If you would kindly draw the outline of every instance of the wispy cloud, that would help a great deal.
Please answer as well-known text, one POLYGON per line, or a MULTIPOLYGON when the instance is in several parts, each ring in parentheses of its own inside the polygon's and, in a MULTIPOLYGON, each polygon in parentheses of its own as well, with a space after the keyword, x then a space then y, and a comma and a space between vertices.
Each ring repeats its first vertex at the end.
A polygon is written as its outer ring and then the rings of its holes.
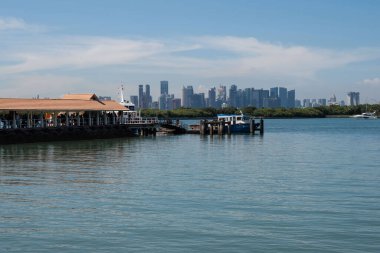
POLYGON ((371 78, 365 79, 360 82, 362 84, 368 85, 369 86, 380 87, 380 78, 376 77, 375 78, 371 78))
MULTIPOLYGON (((0 79, 8 83, 14 84, 12 88, 7 90, 2 89, 2 93, 27 92, 25 88, 29 85, 37 90, 53 90, 49 83, 55 83, 54 90, 60 94, 75 90, 75 86, 69 83, 79 84, 83 90, 94 88, 106 92, 104 85, 107 80, 114 82, 128 76, 136 81, 145 80, 147 76, 153 76, 170 79, 174 76, 180 77, 182 81, 197 80, 210 80, 210 82, 247 80, 246 86, 252 84, 252 80, 265 80, 272 84, 278 80, 292 83, 293 87, 301 87, 311 83, 318 84, 322 71, 327 70, 342 69, 351 64, 380 59, 380 48, 355 48, 348 50, 337 50, 322 48, 316 48, 299 45, 286 45, 279 43, 260 41, 255 38, 224 36, 207 36, 170 39, 95 37, 91 36, 53 36, 45 35, 30 36, 30 40, 20 40, 27 42, 14 43, 18 38, 0 41, 0 79), (92 76, 100 76, 101 80, 92 76), (92 83, 87 88, 86 83, 92 83)), ((361 84, 371 85, 372 89, 379 86, 379 78, 363 80, 361 84)), ((17 22, 12 27, 17 27, 17 22)), ((18 26, 22 27, 22 21, 18 26)))
MULTIPOLYGON (((206 37, 184 38, 174 41, 151 39, 135 39, 96 37, 64 37, 56 39, 51 38, 43 41, 37 41, 24 48, 14 48, 10 51, 3 52, 7 60, 14 63, 0 66, 0 74, 12 74, 66 68, 77 69, 92 68, 102 66, 123 65, 132 67, 140 72, 159 71, 167 72, 176 71, 185 74, 197 74, 203 76, 211 76, 270 75, 305 77, 311 77, 321 70, 341 67, 348 64, 380 58, 380 50, 376 48, 370 49, 355 49, 348 51, 339 51, 301 46, 286 46, 274 43, 260 41, 254 38, 228 37, 206 37), (219 57, 207 57, 212 54, 217 54, 219 57)), ((16 20, 12 26, 10 21, 5 26, 22 27, 24 23, 16 20)))
POLYGON ((30 24, 26 22, 25 21, 24 19, 12 17, 0 17, 0 31, 11 31, 18 30, 34 32, 39 31, 45 30, 42 26, 34 24, 30 24))

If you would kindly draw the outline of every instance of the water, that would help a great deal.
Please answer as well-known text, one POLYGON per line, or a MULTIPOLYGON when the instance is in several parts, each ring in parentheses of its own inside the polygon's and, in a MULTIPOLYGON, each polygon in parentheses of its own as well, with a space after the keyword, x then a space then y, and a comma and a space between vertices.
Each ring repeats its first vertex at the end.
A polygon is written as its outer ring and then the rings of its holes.
POLYGON ((264 137, 245 135, 202 137, 197 135, 165 136, 72 142, 63 142, 0 146, 0 252, 380 252, 380 120, 326 119, 299 119, 293 120, 265 120, 266 130, 264 137))

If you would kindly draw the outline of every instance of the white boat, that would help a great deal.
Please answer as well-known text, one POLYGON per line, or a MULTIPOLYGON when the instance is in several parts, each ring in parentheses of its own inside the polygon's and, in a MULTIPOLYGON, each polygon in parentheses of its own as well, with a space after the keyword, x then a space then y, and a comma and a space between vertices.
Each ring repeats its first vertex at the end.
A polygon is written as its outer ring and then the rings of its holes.
POLYGON ((249 133, 250 131, 250 118, 242 114, 219 114, 217 115, 217 119, 218 121, 222 121, 231 126, 231 132, 234 133, 249 133))
POLYGON ((370 113, 372 112, 365 112, 361 114, 351 116, 351 118, 364 119, 377 119, 376 112, 375 110, 374 112, 370 113))

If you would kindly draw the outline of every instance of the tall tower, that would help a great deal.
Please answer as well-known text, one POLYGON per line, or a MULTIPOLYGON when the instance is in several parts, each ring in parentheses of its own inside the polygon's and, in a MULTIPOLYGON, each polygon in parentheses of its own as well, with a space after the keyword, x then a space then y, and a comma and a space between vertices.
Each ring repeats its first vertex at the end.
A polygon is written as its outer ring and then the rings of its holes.
POLYGON ((168 89, 168 81, 160 81, 160 95, 164 94, 168 95, 169 94, 168 89))
POLYGON ((143 85, 140 84, 139 87, 139 93, 138 102, 138 106, 139 108, 143 108, 144 106, 144 102, 143 104, 144 98, 143 85))
POLYGON ((287 88, 281 87, 279 87, 279 94, 280 102, 280 106, 284 108, 287 108, 288 104, 288 97, 287 97, 288 95, 287 88))
POLYGON ((235 107, 237 107, 237 86, 235 85, 231 85, 229 92, 229 96, 230 106, 235 107))

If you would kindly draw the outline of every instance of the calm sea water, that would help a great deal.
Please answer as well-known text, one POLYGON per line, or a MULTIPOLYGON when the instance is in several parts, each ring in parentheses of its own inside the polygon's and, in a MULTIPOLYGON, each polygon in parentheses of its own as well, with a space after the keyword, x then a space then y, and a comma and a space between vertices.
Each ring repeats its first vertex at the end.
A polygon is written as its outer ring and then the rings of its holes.
POLYGON ((264 137, 247 135, 203 137, 196 135, 144 137, 73 142, 63 142, 0 146, 0 252, 380 252, 380 120, 326 119, 295 119, 291 120, 265 120, 266 130, 264 137))

